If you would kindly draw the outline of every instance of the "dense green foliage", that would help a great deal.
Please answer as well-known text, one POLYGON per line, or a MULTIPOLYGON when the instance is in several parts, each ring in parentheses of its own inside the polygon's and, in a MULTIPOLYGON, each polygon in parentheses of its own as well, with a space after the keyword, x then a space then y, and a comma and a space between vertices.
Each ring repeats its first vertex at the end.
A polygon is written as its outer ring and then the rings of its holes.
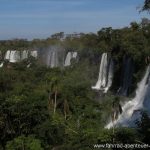
POLYGON ((40 64, 40 62, 31 58, 32 64, 30 68, 26 68, 26 60, 22 62, 14 64, 7 64, 7 62, 3 68, 0 68, 0 149, 13 150, 48 150, 52 149, 69 150, 89 150, 94 148, 92 144, 107 143, 149 143, 150 120, 146 113, 143 113, 142 121, 137 121, 138 129, 126 128, 121 128, 106 130, 104 127, 111 115, 112 109, 118 109, 118 102, 124 100, 124 98, 116 97, 113 93, 118 85, 118 79, 121 69, 122 59, 124 55, 130 56, 134 60, 135 68, 131 95, 133 94, 137 83, 140 79, 146 66, 145 58, 150 54, 150 24, 144 18, 141 23, 132 22, 130 26, 122 29, 103 28, 96 34, 82 34, 80 38, 67 38, 62 41, 56 38, 56 35, 44 40, 37 40, 29 41, 24 40, 2 41, 0 42, 0 46, 2 54, 9 49, 19 49, 19 50, 36 47, 41 48, 53 45, 60 45, 66 49, 77 50, 80 56, 79 63, 74 63, 70 67, 62 68, 48 68, 40 64), (106 95, 99 96, 99 94, 91 90, 91 85, 94 84, 97 78, 101 52, 108 52, 114 59, 116 63, 114 85, 109 93, 106 95))
POLYGON ((142 11, 146 11, 150 12, 150 0, 145 0, 144 4, 142 8, 142 11))

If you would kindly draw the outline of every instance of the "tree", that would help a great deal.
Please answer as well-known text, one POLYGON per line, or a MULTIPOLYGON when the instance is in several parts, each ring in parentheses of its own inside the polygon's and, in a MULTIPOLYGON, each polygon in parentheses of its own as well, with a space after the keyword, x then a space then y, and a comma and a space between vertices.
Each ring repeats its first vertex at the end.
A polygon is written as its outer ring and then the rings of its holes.
POLYGON ((140 137, 141 138, 139 133, 138 133, 136 129, 132 128, 128 128, 122 127, 121 128, 117 128, 115 134, 115 143, 122 143, 127 144, 125 143, 131 144, 129 143, 133 144, 131 143, 137 143, 141 144, 140 140, 141 141, 140 137))
POLYGON ((137 123, 139 133, 142 135, 143 140, 142 141, 147 144, 150 144, 150 140, 149 142, 150 136, 150 118, 146 112, 141 112, 142 117, 141 120, 136 121, 136 125, 137 123))
MULTIPOLYGON (((120 101, 118 97, 116 97, 112 104, 112 112, 111 117, 113 124, 113 136, 114 134, 114 128, 115 130, 114 122, 117 118, 118 119, 119 114, 123 113, 122 112, 122 108, 120 104, 120 101)), ((113 140, 114 142, 114 139, 113 140)))
POLYGON ((64 32, 58 32, 60 33, 56 33, 50 36, 53 38, 56 39, 60 39, 64 37, 64 32))
POLYGON ((144 4, 141 10, 142 11, 148 11, 149 14, 150 12, 150 0, 145 0, 144 4))
POLYGON ((67 119, 67 115, 69 112, 69 105, 67 100, 65 98, 64 103, 64 109, 65 121, 67 119))
POLYGON ((141 23, 142 27, 148 27, 146 26, 150 25, 150 20, 147 18, 142 18, 142 19, 141 23))
POLYGON ((139 29, 139 24, 136 22, 131 22, 130 25, 131 25, 131 29, 136 31, 137 30, 139 29))
POLYGON ((6 150, 44 150, 41 145, 41 144, 40 140, 36 139, 32 136, 24 137, 26 136, 22 136, 18 137, 11 141, 7 142, 6 146, 6 150))
MULTIPOLYGON (((53 112, 55 115, 57 105, 57 101, 58 87, 58 79, 54 77, 53 79, 52 77, 51 86, 51 90, 54 95, 54 107, 53 112)), ((53 101, 53 100, 52 99, 52 101, 53 101)))

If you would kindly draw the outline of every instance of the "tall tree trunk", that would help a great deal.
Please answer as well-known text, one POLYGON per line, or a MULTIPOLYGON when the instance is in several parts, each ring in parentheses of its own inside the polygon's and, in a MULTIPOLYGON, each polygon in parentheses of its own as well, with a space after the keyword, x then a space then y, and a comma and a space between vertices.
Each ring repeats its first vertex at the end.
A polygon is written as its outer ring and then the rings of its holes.
POLYGON ((69 112, 69 106, 67 100, 65 98, 64 103, 64 109, 65 121, 67 119, 67 115, 69 112))
POLYGON ((54 106, 54 113, 55 115, 57 104, 57 91, 56 89, 55 93, 54 106))
POLYGON ((48 107, 49 115, 51 110, 52 105, 51 94, 49 91, 48 96, 48 107))

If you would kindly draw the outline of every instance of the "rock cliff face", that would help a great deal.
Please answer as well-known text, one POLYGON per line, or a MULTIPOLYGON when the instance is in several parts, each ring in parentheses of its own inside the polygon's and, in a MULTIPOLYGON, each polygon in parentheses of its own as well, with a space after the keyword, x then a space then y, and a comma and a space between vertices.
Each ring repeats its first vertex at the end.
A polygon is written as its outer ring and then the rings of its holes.
POLYGON ((120 82, 120 88, 118 90, 118 94, 125 96, 127 96, 129 92, 130 87, 132 82, 133 70, 133 62, 131 58, 126 56, 125 55, 123 59, 122 74, 120 80, 121 84, 120 82))

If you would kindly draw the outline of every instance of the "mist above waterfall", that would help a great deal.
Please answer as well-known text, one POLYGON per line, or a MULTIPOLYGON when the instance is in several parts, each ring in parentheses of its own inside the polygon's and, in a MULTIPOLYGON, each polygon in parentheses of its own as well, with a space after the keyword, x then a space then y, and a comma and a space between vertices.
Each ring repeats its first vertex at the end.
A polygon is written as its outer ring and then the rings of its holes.
POLYGON ((114 125, 118 126, 120 125, 124 126, 128 126, 132 123, 134 122, 132 121, 136 119, 134 118, 139 118, 136 116, 139 116, 139 113, 136 113, 138 111, 142 109, 143 108, 143 104, 146 97, 146 100, 148 95, 149 95, 150 79, 149 81, 150 71, 150 66, 148 66, 145 74, 143 78, 139 84, 138 82, 138 88, 137 86, 136 94, 135 98, 134 98, 131 100, 125 103, 122 107, 123 111, 122 114, 119 115, 118 119, 113 122, 111 120, 106 126, 106 128, 110 128, 114 126, 114 125), (134 115, 135 112, 136 114, 134 115))
MULTIPOLYGON (((15 63, 21 61, 25 59, 27 59, 32 56, 32 57, 37 58, 39 59, 42 64, 46 65, 46 66, 51 68, 58 67, 70 66, 71 64, 72 59, 76 59, 77 57, 77 52, 68 52, 66 57, 65 54, 66 53, 63 47, 59 46, 56 46, 54 45, 52 46, 40 48, 36 48, 36 50, 7 50, 4 57, 2 61, 3 62, 3 60, 7 60, 11 63, 15 63)), ((3 65, 3 63, 2 62, 0 66, 1 68, 3 65)))
POLYGON ((56 45, 52 45, 54 46, 48 46, 50 47, 40 49, 39 52, 39 56, 42 62, 42 63, 48 65, 46 66, 51 68, 58 67, 70 66, 71 64, 72 59, 76 59, 78 54, 76 53, 78 52, 71 52, 73 51, 67 52, 67 55, 65 56, 66 51, 65 50, 63 47, 56 45))
POLYGON ((48 55, 49 56, 48 63, 47 61, 48 66, 52 67, 50 68, 58 67, 59 63, 58 65, 58 52, 56 51, 50 51, 48 55))
POLYGON ((63 66, 64 60, 64 55, 65 51, 63 47, 55 45, 47 47, 46 47, 39 50, 39 56, 43 64, 46 64, 46 66, 52 68, 56 67, 60 67, 63 66))

